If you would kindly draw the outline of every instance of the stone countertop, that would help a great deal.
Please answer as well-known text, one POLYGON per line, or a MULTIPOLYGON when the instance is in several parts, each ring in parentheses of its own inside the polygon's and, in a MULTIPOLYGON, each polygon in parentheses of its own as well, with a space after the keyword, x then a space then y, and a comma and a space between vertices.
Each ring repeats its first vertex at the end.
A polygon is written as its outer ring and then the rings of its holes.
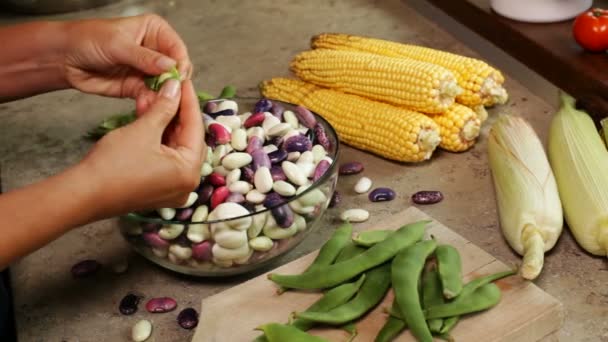
MULTIPOLYGON (((152 9, 167 18, 186 41, 196 69, 194 80, 199 89, 217 92, 226 84, 237 85, 240 95, 257 96, 257 82, 274 76, 288 75, 288 62, 295 53, 307 48, 310 36, 327 30, 369 35, 393 40, 413 42, 468 55, 476 55, 446 32, 398 0, 296 1, 204 1, 190 0, 147 2, 133 0, 92 11, 52 18, 72 18, 134 14, 152 9)), ((225 279, 191 278, 168 272, 146 261, 131 251, 118 232, 115 220, 107 220, 78 228, 11 266, 19 341, 129 341, 131 325, 144 317, 153 321, 154 331, 149 341, 186 341, 194 332, 182 329, 175 322, 177 312, 153 315, 141 310, 133 316, 121 316, 117 309, 118 303, 126 293, 133 291, 147 296, 170 296, 177 299, 179 308, 190 306, 198 308, 201 298, 215 294, 256 274, 225 279), (127 258, 130 266, 126 274, 113 274, 108 267, 92 278, 75 281, 68 272, 74 263, 86 258, 95 258, 106 264, 127 258)), ((342 152, 342 161, 357 160, 366 164, 365 174, 378 186, 390 186, 398 192, 397 200, 380 204, 370 203, 365 196, 355 196, 352 189, 357 177, 342 177, 338 187, 344 196, 341 208, 362 207, 370 210, 372 218, 398 212, 411 204, 409 198, 413 192, 423 189, 440 189, 446 197, 442 203, 421 208, 466 238, 506 263, 516 264, 519 260, 507 245, 500 234, 491 178, 486 159, 486 140, 489 124, 485 124, 480 142, 467 153, 456 154, 437 151, 430 162, 413 165, 393 163, 347 147, 342 152)), ((102 98, 71 91, 63 91, 0 105, 0 160, 5 190, 21 187, 51 175, 78 161, 92 145, 81 136, 108 114, 131 109, 133 104, 128 101, 102 98)), ((555 249, 547 255, 544 271, 536 283, 564 303, 566 314, 565 326, 555 335, 562 341, 608 341, 608 323, 603 318, 607 313, 608 293, 604 286, 608 281, 605 260, 588 255, 575 244, 570 233, 566 229, 555 249)), ((542 138, 546 137, 549 119, 555 107, 538 98, 516 80, 518 75, 507 75, 507 87, 512 97, 507 105, 491 110, 490 124, 498 112, 506 111, 520 114, 529 119, 542 138)), ((297 258, 319 247, 333 231, 339 208, 328 211, 321 229, 282 259, 281 263, 297 258)), ((3 16, 0 20, 3 24, 28 20, 33 18, 3 16)))

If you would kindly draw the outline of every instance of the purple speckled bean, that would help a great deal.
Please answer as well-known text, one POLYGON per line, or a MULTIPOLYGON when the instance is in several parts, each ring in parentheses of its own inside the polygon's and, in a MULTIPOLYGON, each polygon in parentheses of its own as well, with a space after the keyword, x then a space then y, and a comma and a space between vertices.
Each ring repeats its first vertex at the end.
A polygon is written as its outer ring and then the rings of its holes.
POLYGON ((324 128, 320 123, 317 123, 314 128, 315 135, 317 143, 320 145, 327 151, 329 151, 331 147, 331 144, 328 138, 324 128))
POLYGON ((206 145, 212 148, 215 148, 217 145, 214 137, 206 133, 205 138, 206 145))
POLYGON ((169 247, 169 242, 160 237, 157 232, 146 232, 142 234, 142 238, 145 242, 145 243, 154 248, 164 249, 169 247))
POLYGON ((232 193, 226 198, 226 202, 242 203, 245 202, 245 198, 242 194, 238 193, 232 193))
POLYGON ((263 142, 259 137, 255 136, 251 136, 248 140, 248 144, 246 148, 246 153, 250 154, 250 155, 256 150, 262 149, 263 145, 263 142))
POLYGON ((340 193, 336 190, 333 194, 331 199, 328 205, 328 207, 332 208, 338 206, 340 203, 342 199, 342 197, 340 193))
POLYGON ((262 149, 257 149, 251 153, 251 156, 253 160, 252 162, 252 166, 254 171, 261 167, 265 167, 270 168, 272 165, 267 153, 262 149))
POLYGON ((330 166, 330 163, 326 160, 321 160, 317 165, 314 172, 313 177, 313 181, 317 181, 320 178, 326 173, 330 166))
POLYGON ((211 113, 211 117, 215 119, 216 118, 219 116, 230 116, 235 115, 235 114, 234 110, 230 109, 225 109, 223 110, 211 113))
POLYGON ((340 164, 339 173, 341 175, 350 175, 357 174, 363 171, 365 169, 364 168, 363 164, 359 162, 354 161, 352 162, 348 162, 341 165, 340 164))
POLYGON ((277 150, 272 152, 268 154, 269 159, 272 164, 278 164, 287 159, 288 153, 287 151, 280 149, 277 150))
POLYGON ((177 302, 173 298, 167 297, 159 297, 157 298, 153 298, 149 300, 146 304, 146 310, 151 313, 164 313, 169 312, 173 310, 177 307, 177 302))
POLYGON ((75 278, 84 278, 92 275, 96 273, 101 268, 101 264, 95 260, 91 259, 87 259, 79 262, 73 265, 71 269, 72 276, 75 278))
POLYGON ((439 202, 443 200, 443 194, 439 191, 420 191, 412 195, 412 201, 417 204, 434 204, 439 202))
POLYGON ((217 102, 211 101, 208 102, 206 102, 203 108, 203 112, 207 114, 210 114, 216 111, 218 106, 217 102))
POLYGON ((272 144, 280 148, 283 142, 283 137, 279 136, 277 136, 272 138, 267 142, 270 144, 272 144))
POLYGON ((132 293, 128 293, 125 297, 123 297, 119 304, 119 311, 124 315, 131 315, 137 312, 139 303, 142 298, 143 297, 132 293))
POLYGON ((193 308, 186 308, 181 311, 178 315, 177 320, 178 323, 182 328, 190 330, 196 327, 198 323, 198 312, 193 308))
POLYGON ((281 166, 282 165, 275 165, 270 168, 271 175, 274 182, 281 180, 285 181, 288 179, 287 178, 281 166))
POLYGON ((316 125, 317 121, 313 114, 306 108, 300 105, 298 105, 295 109, 296 118, 297 117, 301 124, 308 128, 312 128, 316 125))
POLYGON ((286 203, 285 205, 281 205, 270 210, 278 226, 284 228, 289 228, 293 224, 294 220, 294 216, 293 212, 289 206, 286 203))
POLYGON ((212 243, 209 241, 204 241, 202 242, 197 244, 193 244, 192 247, 192 256, 195 260, 202 261, 208 261, 212 260, 212 243))
POLYGON ((253 167, 249 166, 249 165, 242 168, 241 169, 241 180, 243 180, 249 183, 253 184, 254 177, 255 173, 252 168, 253 167))
POLYGON ((210 184, 206 183, 201 186, 197 193, 198 193, 197 205, 201 205, 208 204, 214 190, 214 187, 210 184))
POLYGON ((280 120, 282 121, 283 120, 283 116, 284 108, 281 104, 277 102, 273 102, 272 107, 270 110, 271 113, 280 120))
POLYGON ((273 106, 273 102, 269 100, 264 98, 257 101, 257 102, 254 107, 254 113, 265 112, 266 112, 270 111, 273 106))
POLYGON ((395 191, 389 188, 384 187, 380 187, 371 191, 368 196, 369 200, 373 202, 388 201, 389 201, 393 200, 396 196, 396 195, 395 191))
POLYGON ((277 205, 284 202, 285 200, 282 196, 275 192, 271 192, 266 195, 263 204, 266 208, 269 208, 277 205))
POLYGON ((256 208, 256 204, 255 204, 248 202, 243 202, 245 203, 241 203, 241 207, 242 206, 246 209, 251 213, 253 213, 257 211, 256 208))
POLYGON ((290 137, 284 141, 283 148, 288 152, 299 152, 301 153, 312 149, 312 144, 311 140, 307 137, 303 135, 297 135, 290 137))
POLYGON ((180 221, 189 221, 194 211, 194 209, 192 208, 186 208, 184 209, 179 209, 176 214, 174 218, 180 221))
POLYGON ((162 227, 162 224, 159 223, 145 222, 141 224, 142 230, 146 232, 156 231, 162 227))

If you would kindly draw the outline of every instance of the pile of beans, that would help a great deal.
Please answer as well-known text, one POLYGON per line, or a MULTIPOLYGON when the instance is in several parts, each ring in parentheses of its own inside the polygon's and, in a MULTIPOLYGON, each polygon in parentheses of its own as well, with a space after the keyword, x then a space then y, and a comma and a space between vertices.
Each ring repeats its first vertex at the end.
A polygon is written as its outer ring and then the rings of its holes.
POLYGON ((204 106, 204 120, 208 150, 207 157, 202 166, 200 186, 191 193, 186 203, 181 208, 161 208, 156 211, 156 217, 169 221, 179 221, 171 224, 145 223, 137 226, 131 225, 122 231, 128 238, 145 247, 157 258, 165 258, 175 264, 199 268, 213 264, 220 267, 228 267, 256 262, 263 259, 271 252, 276 250, 279 242, 291 238, 307 229, 311 221, 319 217, 331 200, 337 176, 328 177, 321 185, 316 182, 330 170, 335 149, 323 126, 310 111, 299 105, 293 111, 285 109, 280 103, 261 98, 250 112, 238 114, 238 103, 231 100, 209 101, 204 106))

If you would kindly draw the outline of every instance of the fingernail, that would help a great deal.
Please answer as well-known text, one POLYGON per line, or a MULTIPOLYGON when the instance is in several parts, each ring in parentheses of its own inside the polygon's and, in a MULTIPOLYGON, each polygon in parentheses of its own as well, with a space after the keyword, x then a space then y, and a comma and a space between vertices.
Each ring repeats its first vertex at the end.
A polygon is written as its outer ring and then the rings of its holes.
POLYGON ((165 56, 160 56, 162 57, 158 58, 156 63, 159 68, 165 71, 167 71, 169 70, 176 65, 176 61, 170 58, 165 56))
POLYGON ((174 79, 170 79, 166 81, 165 82, 160 91, 160 95, 169 99, 173 99, 178 97, 181 89, 179 81, 174 79))

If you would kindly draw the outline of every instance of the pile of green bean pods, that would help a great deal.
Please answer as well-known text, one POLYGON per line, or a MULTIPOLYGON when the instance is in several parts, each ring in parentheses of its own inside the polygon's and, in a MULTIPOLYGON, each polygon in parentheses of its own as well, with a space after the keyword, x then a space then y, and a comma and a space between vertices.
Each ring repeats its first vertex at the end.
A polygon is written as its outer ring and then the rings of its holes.
POLYGON ((450 332, 461 316, 489 309, 498 304, 501 297, 501 290, 492 282, 515 274, 515 269, 479 277, 463 285, 461 258, 457 249, 449 245, 439 244, 434 239, 424 240, 426 225, 431 221, 419 221, 401 227, 396 230, 377 230, 360 232, 353 237, 351 224, 346 223, 339 227, 321 250, 311 265, 302 274, 290 275, 269 274, 268 278, 280 287, 278 293, 291 289, 319 290, 326 291, 319 300, 303 311, 292 314, 287 323, 270 323, 258 327, 264 334, 256 338, 255 342, 294 341, 310 342, 328 340, 308 334, 307 330, 319 325, 338 327, 350 333, 350 341, 357 335, 356 322, 381 303, 391 288, 395 294, 392 307, 384 309, 389 314, 386 322, 376 336, 375 342, 391 341, 408 328, 417 341, 432 342, 434 336, 451 341, 450 332))

